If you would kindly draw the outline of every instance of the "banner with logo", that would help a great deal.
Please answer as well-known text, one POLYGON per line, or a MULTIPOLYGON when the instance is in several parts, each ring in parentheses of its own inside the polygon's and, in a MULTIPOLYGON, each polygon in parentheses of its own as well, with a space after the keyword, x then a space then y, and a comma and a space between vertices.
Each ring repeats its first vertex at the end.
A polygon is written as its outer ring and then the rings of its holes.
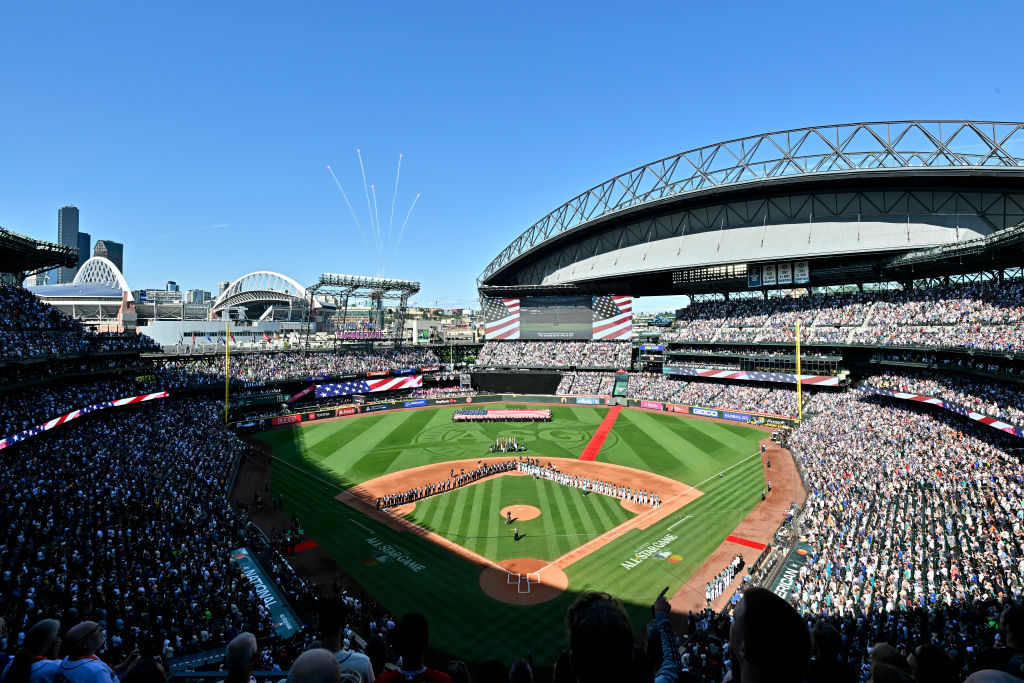
POLYGON ((664 410, 664 404, 660 402, 651 401, 645 400, 641 400, 640 405, 641 408, 656 410, 664 410))
POLYGON ((745 422, 749 422, 751 419, 751 415, 744 413, 739 413, 727 411, 722 411, 721 416, 726 419, 737 421, 745 422))
POLYGON ((691 407, 691 413, 697 415, 709 417, 718 418, 719 416, 719 411, 714 409, 710 409, 699 407, 691 407))
POLYGON ((664 350, 664 344, 640 344, 640 351, 645 351, 660 352, 664 350))
POLYGON ((797 583, 800 570, 805 566, 807 557, 813 548, 808 544, 800 541, 788 556, 781 571, 775 581, 771 590, 777 595, 788 600, 797 583))
POLYGON ((775 286, 777 281, 776 274, 776 264, 765 264, 762 268, 762 279, 764 286, 775 286))
POLYGON ((251 556, 249 549, 244 547, 232 551, 230 558, 232 562, 238 565, 242 572, 252 585, 256 594, 270 612, 274 630, 281 638, 289 638, 300 630, 301 624, 297 616, 277 589, 275 584, 251 556))
POLYGON ((777 281, 779 285, 787 285, 792 284, 793 277, 792 272, 792 264, 789 262, 782 262, 777 264, 777 281))
POLYGON ((808 261, 804 260, 794 262, 793 266, 794 276, 794 284, 805 284, 809 282, 809 272, 808 261))
POLYGON ((420 407, 428 405, 426 399, 418 399, 416 400, 410 400, 404 401, 404 407, 408 408, 413 407, 420 407))
POLYGON ((576 404, 592 405, 601 405, 601 399, 594 397, 578 397, 574 400, 576 404))
POLYGON ((273 426, 296 423, 301 421, 301 416, 297 415, 289 415, 277 417, 272 418, 271 422, 273 426))
POLYGON ((309 387, 294 394, 288 399, 288 403, 292 403, 302 398, 315 390, 316 386, 315 384, 309 386, 309 387))
POLYGON ((748 288, 759 288, 762 286, 761 273, 761 266, 748 266, 748 288))

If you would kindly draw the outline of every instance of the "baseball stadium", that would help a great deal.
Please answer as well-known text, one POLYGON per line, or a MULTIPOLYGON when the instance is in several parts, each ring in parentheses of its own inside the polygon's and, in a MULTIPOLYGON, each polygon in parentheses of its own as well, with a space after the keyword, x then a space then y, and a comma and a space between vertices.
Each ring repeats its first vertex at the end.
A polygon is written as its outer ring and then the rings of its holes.
POLYGON ((1024 642, 1024 160, 1011 153, 1024 138, 1024 123, 920 120, 838 124, 758 134, 685 151, 630 170, 573 197, 515 235, 467 286, 480 306, 420 333, 421 315, 410 304, 419 282, 327 273, 306 286, 272 269, 245 274, 226 286, 201 320, 137 297, 111 260, 94 257, 71 285, 21 285, 32 274, 77 263, 73 249, 0 231, 0 314, 8 331, 0 339, 5 461, 4 621, 20 630, 49 615, 104 624, 111 666, 142 646, 161 652, 169 679, 217 678, 240 633, 253 633, 267 653, 251 675, 276 682, 308 647, 323 646, 357 662, 357 683, 407 666, 406 614, 422 614, 431 628, 423 665, 486 680, 490 671, 528 661, 533 681, 570 680, 584 646, 571 644, 573 627, 592 634, 578 614, 596 599, 620 605, 641 661, 670 680, 719 681, 730 675, 730 624, 756 601, 777 600, 796 623, 779 618, 772 651, 794 651, 791 680, 866 680, 886 647, 951 680, 1016 665, 1024 642), (689 304, 661 316, 636 313, 636 299, 684 295, 689 304))

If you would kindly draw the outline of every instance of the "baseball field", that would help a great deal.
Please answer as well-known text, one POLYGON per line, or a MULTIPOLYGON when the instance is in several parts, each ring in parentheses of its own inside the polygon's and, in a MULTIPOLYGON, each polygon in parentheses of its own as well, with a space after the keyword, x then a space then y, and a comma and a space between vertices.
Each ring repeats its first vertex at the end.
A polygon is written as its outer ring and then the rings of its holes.
MULTIPOLYGON (((298 425, 260 435, 273 448, 272 495, 284 495, 286 511, 298 517, 305 532, 394 614, 420 610, 430 618, 432 646, 474 661, 532 654, 536 661, 551 663, 565 645, 564 614, 580 590, 601 589, 624 599, 637 628, 647 620, 652 599, 667 585, 674 596, 698 589, 686 583, 760 501, 765 478, 758 444, 767 434, 752 427, 637 410, 618 410, 593 462, 579 459, 611 408, 545 405, 553 410, 551 423, 452 423, 453 407, 395 411, 298 425), (523 455, 554 465, 557 470, 660 494, 662 506, 636 504, 516 472, 503 473, 384 512, 376 510, 375 497, 449 479, 450 474, 517 457, 512 454, 490 454, 487 449, 497 439, 512 437, 529 448, 523 455)), ((518 405, 487 404, 487 408, 522 408, 518 405)))

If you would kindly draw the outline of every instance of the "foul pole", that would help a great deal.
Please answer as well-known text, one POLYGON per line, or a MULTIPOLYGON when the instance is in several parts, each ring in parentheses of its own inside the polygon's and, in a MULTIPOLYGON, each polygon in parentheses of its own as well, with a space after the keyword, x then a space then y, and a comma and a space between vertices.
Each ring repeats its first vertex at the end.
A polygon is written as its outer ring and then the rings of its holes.
POLYGON ((230 341, 229 322, 226 322, 225 335, 225 364, 224 368, 225 378, 224 420, 225 424, 228 424, 229 414, 229 357, 230 341))
POLYGON ((798 422, 802 422, 802 396, 801 373, 801 357, 800 320, 796 320, 795 332, 796 372, 796 391, 798 407, 798 422))

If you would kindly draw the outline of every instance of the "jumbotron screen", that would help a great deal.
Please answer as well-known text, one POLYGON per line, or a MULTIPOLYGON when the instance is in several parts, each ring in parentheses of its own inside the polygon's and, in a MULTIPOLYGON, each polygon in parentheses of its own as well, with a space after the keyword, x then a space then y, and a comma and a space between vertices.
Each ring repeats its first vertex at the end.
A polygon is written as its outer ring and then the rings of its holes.
POLYGON ((605 295, 600 296, 542 297, 523 297, 515 299, 488 298, 484 300, 485 334, 487 340, 588 340, 592 339, 629 340, 632 333, 632 296, 605 295))

